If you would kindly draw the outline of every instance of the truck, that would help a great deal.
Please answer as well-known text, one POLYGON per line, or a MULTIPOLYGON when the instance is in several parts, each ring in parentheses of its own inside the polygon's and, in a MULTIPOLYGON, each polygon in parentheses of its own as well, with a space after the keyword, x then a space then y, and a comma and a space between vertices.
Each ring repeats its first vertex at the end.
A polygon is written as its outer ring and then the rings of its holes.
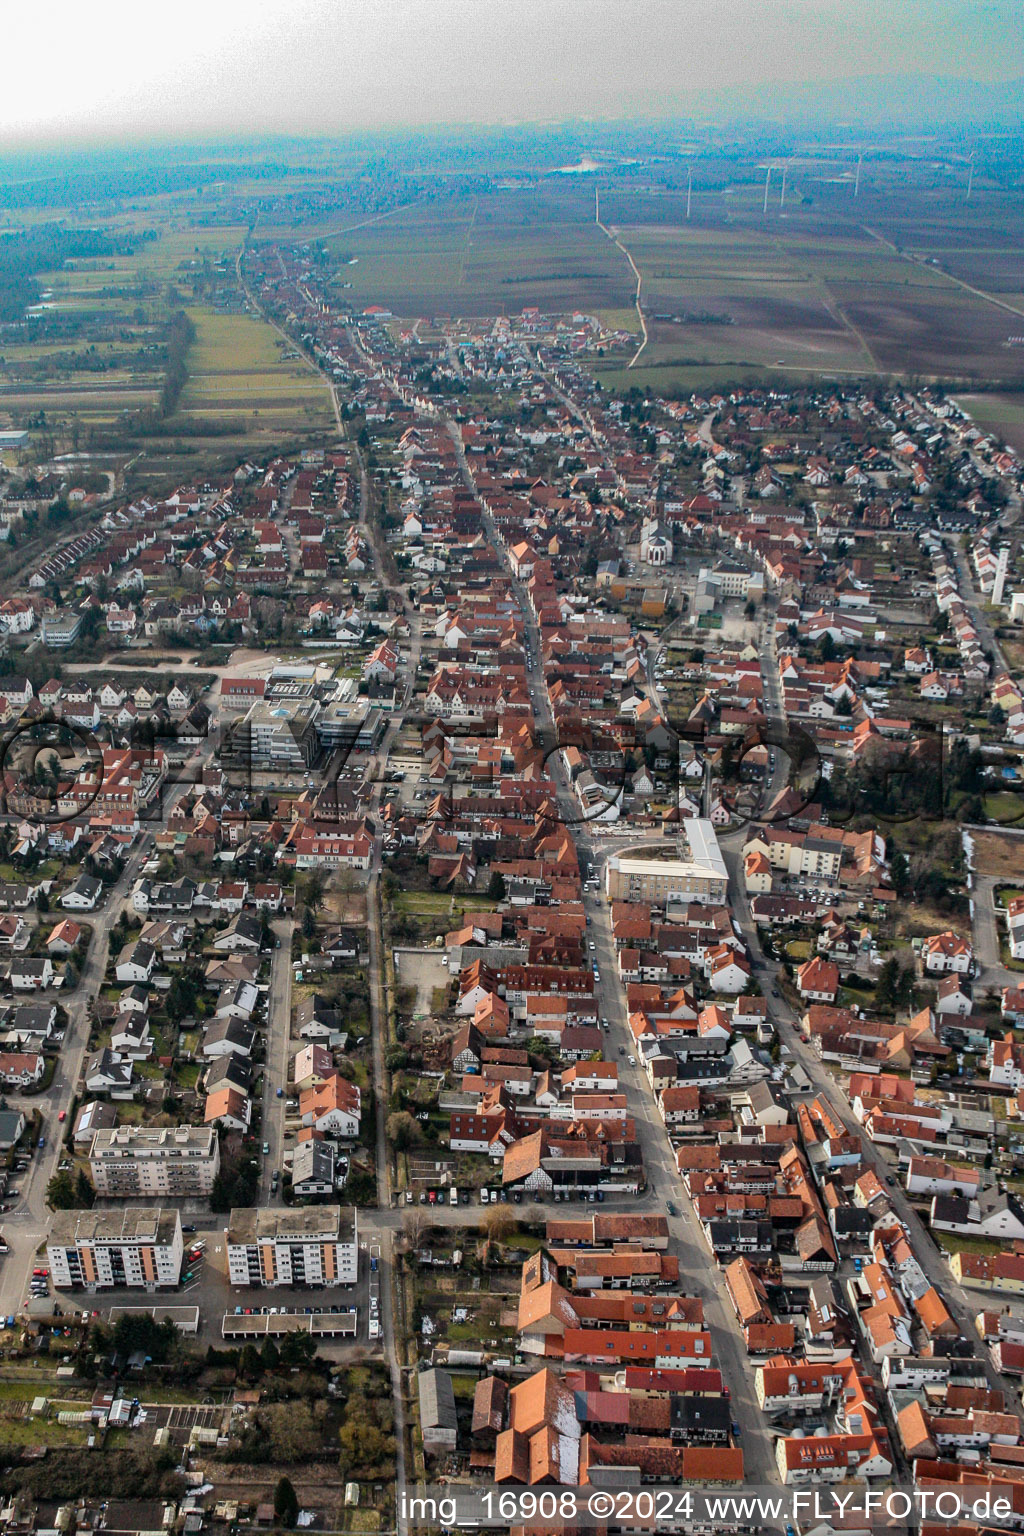
POLYGON ((369 1327, 368 1336, 371 1341, 380 1339, 381 1335, 380 1321, 376 1318, 372 1317, 369 1321, 369 1327))

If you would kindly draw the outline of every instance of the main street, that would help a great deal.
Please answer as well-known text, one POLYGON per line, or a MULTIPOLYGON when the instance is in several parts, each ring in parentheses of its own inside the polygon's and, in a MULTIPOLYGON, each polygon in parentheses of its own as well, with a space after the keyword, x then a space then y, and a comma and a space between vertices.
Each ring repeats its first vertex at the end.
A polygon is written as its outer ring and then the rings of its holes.
MULTIPOLYGON (((624 1092, 642 1152, 647 1191, 638 1208, 667 1216, 671 1249, 679 1264, 681 1291, 701 1298, 706 1325, 711 1332, 713 1353, 730 1391, 732 1416, 742 1426, 745 1481, 766 1484, 778 1481, 771 1434, 756 1401, 752 1364, 734 1311, 727 1299, 721 1274, 682 1188, 666 1126, 656 1108, 653 1093, 635 1055, 635 1042, 629 1027, 624 989, 620 980, 609 904, 600 895, 584 892, 588 943, 593 941, 596 966, 595 992, 601 1017, 609 1024, 606 1054, 618 1063, 620 1091, 624 1092)), ((504 543, 487 514, 483 514, 488 533, 505 566, 522 613, 528 661, 527 679, 537 723, 552 742, 558 738, 547 691, 538 624, 523 584, 512 576, 504 543)), ((581 821, 579 804, 569 788, 559 753, 548 757, 548 769, 556 783, 559 808, 582 861, 602 866, 606 852, 601 846, 604 825, 597 821, 581 821)), ((449 424, 455 439, 460 468, 469 489, 475 488, 453 424, 449 424)), ((564 1207, 554 1206, 549 1214, 564 1215, 564 1207)))

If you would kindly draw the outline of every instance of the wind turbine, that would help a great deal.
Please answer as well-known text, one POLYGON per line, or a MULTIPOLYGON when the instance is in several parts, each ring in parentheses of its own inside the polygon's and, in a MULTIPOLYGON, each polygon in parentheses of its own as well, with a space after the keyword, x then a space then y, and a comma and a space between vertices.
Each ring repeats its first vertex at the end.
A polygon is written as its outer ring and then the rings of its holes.
POLYGON ((688 179, 686 209, 686 219, 690 220, 691 210, 692 180, 692 167, 688 167, 688 179))
POLYGON ((767 216, 768 199, 770 179, 773 165, 769 164, 767 168, 764 196, 763 212, 764 216, 767 216))
POLYGON ((969 162, 969 172, 966 193, 966 200, 970 200, 972 188, 974 164, 974 152, 972 149, 969 162))
POLYGON ((854 199, 858 198, 863 155, 859 153, 858 157, 855 180, 854 195, 854 199))
POLYGON ((784 207, 788 169, 788 162, 783 169, 783 174, 780 198, 780 208, 784 207))

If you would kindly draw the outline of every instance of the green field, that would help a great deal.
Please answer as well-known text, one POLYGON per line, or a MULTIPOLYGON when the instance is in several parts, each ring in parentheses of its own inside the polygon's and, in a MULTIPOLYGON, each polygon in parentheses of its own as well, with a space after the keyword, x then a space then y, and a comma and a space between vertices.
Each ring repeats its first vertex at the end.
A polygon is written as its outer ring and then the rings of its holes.
POLYGON ((216 313, 208 309, 190 308, 188 312, 196 328, 196 340, 188 355, 189 378, 180 403, 182 416, 214 421, 224 419, 243 422, 246 434, 254 438, 283 431, 325 429, 333 419, 328 390, 322 379, 265 323, 249 315, 216 313))
MULTIPOLYGON (((145 449, 136 471, 176 476, 198 451, 228 459, 328 428, 333 419, 328 390, 316 374, 262 321, 245 313, 233 263, 246 226, 225 221, 206 227, 195 223, 196 211, 179 198, 151 197, 109 215, 104 228, 134 240, 132 253, 78 261, 37 276, 47 308, 19 337, 5 337, 0 353, 0 419, 19 425, 41 412, 65 447, 145 449), (198 334, 187 360, 189 378, 170 427, 178 426, 186 444, 175 442, 175 432, 124 436, 124 418, 157 408, 164 377, 163 344, 168 321, 182 307, 190 314, 198 334), (212 435, 201 435, 202 424, 210 423, 212 435)), ((66 220, 73 223, 76 210, 67 209, 66 220)))
POLYGON ((1011 395, 1003 393, 987 394, 968 394, 959 396, 958 401, 982 429, 991 431, 1020 452, 1024 452, 1024 394, 1011 395))
POLYGON ((681 135, 654 128, 623 154, 605 154, 595 175, 555 175, 556 166, 575 163, 554 131, 526 155, 494 135, 486 147, 396 140, 382 160, 364 146, 297 143, 269 167, 259 151, 212 149, 187 181, 72 205, 0 209, 0 233, 54 220, 132 242, 117 254, 82 256, 37 277, 47 309, 4 333, 0 351, 0 423, 21 426, 38 417, 60 448, 143 450, 138 472, 174 475, 199 456, 221 462, 330 428, 329 394, 273 331, 247 311, 234 274, 241 245, 327 255, 330 300, 341 309, 383 304, 404 320, 451 316, 475 320, 536 305, 549 314, 591 313, 613 328, 639 333, 630 261, 595 220, 616 234, 640 270, 648 343, 633 370, 623 354, 585 358, 606 386, 689 390, 733 383, 918 374, 945 380, 970 393, 978 420, 1020 447, 1024 438, 1024 349, 1008 342, 1024 330, 1024 211, 994 157, 990 174, 979 161, 972 200, 966 202, 962 145, 918 147, 898 141, 866 153, 859 198, 854 197, 855 150, 804 143, 786 153, 786 202, 781 197, 782 161, 775 162, 765 207, 765 162, 757 145, 707 129, 681 135), (177 411, 158 430, 138 424, 160 402, 168 321, 185 307, 199 330, 177 411), (972 383, 1003 392, 973 396, 972 383))

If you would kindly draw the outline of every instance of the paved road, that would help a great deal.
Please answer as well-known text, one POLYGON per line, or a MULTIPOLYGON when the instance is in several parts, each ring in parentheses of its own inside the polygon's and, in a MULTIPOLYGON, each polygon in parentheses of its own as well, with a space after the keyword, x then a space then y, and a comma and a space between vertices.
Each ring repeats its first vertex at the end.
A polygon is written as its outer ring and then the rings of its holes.
MULTIPOLYGON (((1000 928, 1006 935, 995 905, 995 890, 998 885, 1005 884, 1005 878, 980 875, 975 872, 971 877, 971 901, 972 937, 976 969, 975 988, 979 993, 989 989, 998 990, 1019 987, 1024 979, 1020 973, 1009 970, 1003 963, 999 946, 1000 928)), ((1022 864, 1024 864, 1024 847, 1022 847, 1022 864)))
MULTIPOLYGON (((620 1081, 642 1150, 648 1190, 645 1200, 630 1202, 668 1216, 671 1251, 679 1261, 681 1291, 701 1298, 715 1358, 730 1389, 732 1414, 743 1426, 745 1480, 765 1484, 778 1482, 771 1437, 755 1399, 753 1370, 734 1311, 727 1301, 721 1273, 709 1250, 680 1181, 667 1132, 659 1114, 645 1073, 628 1059, 635 1054, 633 1038, 629 1029, 624 990, 618 975, 609 906, 601 896, 585 894, 589 941, 600 979, 595 986, 600 1018, 609 1021, 606 1053, 619 1065, 620 1081), (668 1202, 674 1202, 678 1215, 668 1214, 668 1202)), ((538 626, 524 587, 514 577, 511 581, 522 611, 531 663, 527 675, 538 723, 555 732, 543 671, 538 626)), ((576 800, 571 794, 557 755, 548 761, 558 788, 558 801, 581 857, 603 862, 605 850, 599 845, 605 829, 595 822, 579 823, 576 800)), ((507 567, 505 546, 490 520, 485 516, 488 534, 507 567)), ((456 435, 460 468, 471 489, 472 479, 456 435)), ((550 1214, 567 1214, 564 1205, 553 1205, 550 1214)))
POLYGON ((1004 654, 983 606, 984 601, 974 585, 973 574, 968 560, 958 541, 952 546, 952 559, 957 573, 959 593, 977 633, 982 646, 993 656, 996 669, 1003 672, 1010 671, 1004 654))
MULTIPOLYGON (((864 1167, 873 1169, 884 1185, 893 1174, 894 1166, 867 1135, 854 1116, 848 1100, 813 1049, 801 1036, 795 1014, 783 998, 773 999, 769 982, 766 988, 769 1018, 776 1028, 780 1041, 807 1073, 815 1092, 827 1096, 849 1134, 860 1143, 864 1167)), ((930 1282, 940 1290, 964 1337, 976 1339, 973 1319, 980 1307, 977 1299, 972 1303, 963 1289, 957 1285, 921 1218, 911 1205, 898 1182, 886 1188, 888 1198, 910 1234, 912 1248, 930 1282)), ((740 878, 740 851, 723 849, 733 890, 732 908, 755 964, 763 976, 774 972, 776 967, 765 960, 761 951, 759 933, 753 921, 740 878)), ((986 1352, 980 1350, 992 1388, 1006 1392, 1006 1384, 990 1364, 986 1352)))
MULTIPOLYGON (((91 915, 92 936, 76 990, 63 1002, 69 1018, 52 1083, 44 1094, 31 1097, 9 1095, 9 1102, 30 1112, 37 1107, 43 1116, 47 1148, 34 1154, 28 1170, 16 1182, 22 1193, 16 1209, 3 1217, 3 1230, 10 1249, 0 1270, 0 1312, 7 1315, 20 1311, 27 1289, 27 1281, 49 1227, 51 1213, 46 1204, 46 1187, 56 1172, 63 1153, 62 1139, 67 1127, 56 1119, 61 1109, 67 1110, 82 1074, 89 1034, 88 1004, 101 988, 108 960, 110 927, 114 924, 148 854, 143 846, 148 828, 144 822, 142 834, 120 877, 109 889, 103 909, 91 915)), ((192 787, 191 783, 172 784, 164 796, 162 813, 165 818, 179 799, 192 787)), ((213 753, 214 740, 210 737, 201 750, 198 761, 203 766, 213 753)))
POLYGON ((282 1199, 280 1184, 276 1198, 271 1195, 273 1170, 283 1170, 285 1104, 288 1091, 288 1073, 292 976, 291 949, 295 923, 290 917, 274 921, 271 925, 277 947, 272 951, 270 984, 267 999, 267 1020, 262 1122, 262 1142, 269 1146, 269 1154, 263 1157, 260 1184, 261 1204, 267 1206, 282 1199), (276 1095, 279 1088, 283 1090, 281 1099, 276 1095))

